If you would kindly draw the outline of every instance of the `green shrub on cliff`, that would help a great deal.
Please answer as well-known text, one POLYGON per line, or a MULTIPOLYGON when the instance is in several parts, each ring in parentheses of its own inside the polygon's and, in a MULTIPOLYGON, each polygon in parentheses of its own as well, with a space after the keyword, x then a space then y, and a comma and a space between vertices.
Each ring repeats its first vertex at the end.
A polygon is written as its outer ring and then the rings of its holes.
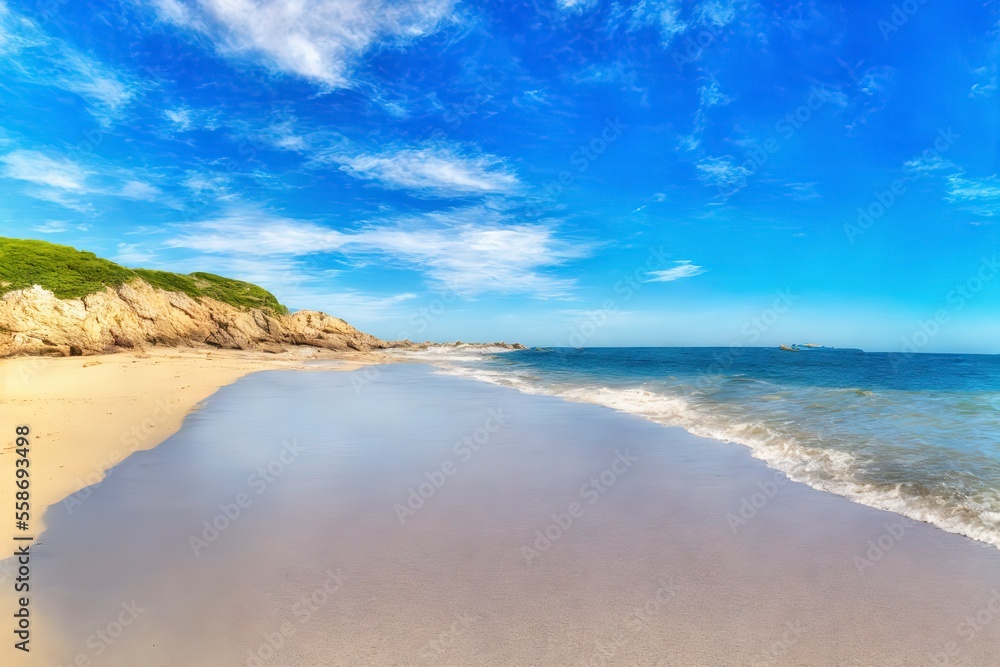
POLYGON ((166 290, 182 292, 194 298, 207 297, 241 308, 264 308, 283 314, 289 312, 272 293, 254 284, 201 272, 186 275, 149 269, 130 269, 98 257, 92 253, 79 251, 71 247, 35 240, 16 239, 0 237, 0 294, 39 285, 51 291, 60 299, 80 298, 108 287, 116 287, 136 278, 141 278, 155 287, 166 290))

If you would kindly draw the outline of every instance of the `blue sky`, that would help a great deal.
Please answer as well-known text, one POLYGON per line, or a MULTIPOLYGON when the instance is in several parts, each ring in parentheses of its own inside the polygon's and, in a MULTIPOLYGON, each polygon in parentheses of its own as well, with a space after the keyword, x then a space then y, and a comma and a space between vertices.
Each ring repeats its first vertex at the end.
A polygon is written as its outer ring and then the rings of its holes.
POLYGON ((89 3, 0 1, 0 234, 70 244, 129 265, 183 271, 206 270, 261 283, 291 307, 323 309, 381 337, 441 340, 517 340, 534 345, 761 345, 810 341, 875 350, 1000 352, 1000 271, 994 263, 1000 202, 999 2, 881 2, 860 3, 644 0, 635 3, 582 0, 464 3, 447 0, 127 0, 89 3))

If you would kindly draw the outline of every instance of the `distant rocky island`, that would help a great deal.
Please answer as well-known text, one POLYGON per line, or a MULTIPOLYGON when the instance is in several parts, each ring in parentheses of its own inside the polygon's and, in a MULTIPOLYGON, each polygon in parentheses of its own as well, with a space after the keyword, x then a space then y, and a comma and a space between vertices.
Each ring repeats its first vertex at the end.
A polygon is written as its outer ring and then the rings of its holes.
MULTIPOLYGON (((289 346, 312 346, 325 349, 366 351, 391 348, 418 348, 430 345, 401 341, 388 342, 360 331, 343 320, 318 311, 302 310, 292 313, 264 288, 253 284, 208 273, 182 274, 143 269, 130 269, 90 253, 42 241, 0 238, 0 358, 25 355, 73 356, 111 353, 148 346, 186 346, 282 353, 289 346)), ((491 345, 519 349, 519 344, 496 343, 491 345)))

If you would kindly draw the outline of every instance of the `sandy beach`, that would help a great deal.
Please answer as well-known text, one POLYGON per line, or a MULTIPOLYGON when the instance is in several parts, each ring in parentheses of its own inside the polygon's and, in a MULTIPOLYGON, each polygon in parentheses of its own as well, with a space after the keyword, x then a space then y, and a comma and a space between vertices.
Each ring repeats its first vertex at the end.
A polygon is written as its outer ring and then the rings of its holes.
POLYGON ((993 623, 1000 550, 791 482, 739 448, 602 408, 436 374, 424 364, 397 364, 367 368, 361 384, 356 373, 259 373, 219 390, 163 446, 133 454, 73 512, 53 511, 37 549, 41 645, 48 664, 153 665, 838 665, 991 664, 1000 649, 1000 624, 993 623))
MULTIPOLYGON (((177 431, 186 416, 211 394, 251 372, 273 369, 307 370, 308 364, 328 370, 357 368, 360 363, 385 357, 355 353, 336 353, 315 348, 293 348, 282 354, 190 348, 149 348, 139 352, 63 358, 27 357, 0 360, 0 428, 6 435, 0 454, 0 468, 5 483, 0 484, 0 508, 14 510, 14 431, 19 424, 31 428, 31 536, 36 537, 45 530, 45 508, 62 502, 68 511, 87 496, 86 488, 101 481, 107 471, 135 452, 153 448, 177 431)), ((10 582, 14 572, 8 568, 0 572, 0 605, 13 610, 15 597, 10 582)), ((0 656, 24 659, 4 641, 0 656)), ((13 551, 13 542, 8 538, 4 551, 13 551)))

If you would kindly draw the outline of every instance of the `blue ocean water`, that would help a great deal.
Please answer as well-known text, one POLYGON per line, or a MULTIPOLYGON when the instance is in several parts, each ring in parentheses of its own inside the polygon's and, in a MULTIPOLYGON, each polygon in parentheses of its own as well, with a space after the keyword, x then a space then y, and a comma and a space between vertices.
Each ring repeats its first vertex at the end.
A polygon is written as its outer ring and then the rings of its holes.
POLYGON ((498 353, 460 347, 432 349, 414 354, 450 373, 577 401, 599 404, 708 437, 750 447, 753 455, 797 481, 1000 547, 1000 355, 866 353, 859 350, 810 349, 792 352, 771 348, 544 348, 498 353))

